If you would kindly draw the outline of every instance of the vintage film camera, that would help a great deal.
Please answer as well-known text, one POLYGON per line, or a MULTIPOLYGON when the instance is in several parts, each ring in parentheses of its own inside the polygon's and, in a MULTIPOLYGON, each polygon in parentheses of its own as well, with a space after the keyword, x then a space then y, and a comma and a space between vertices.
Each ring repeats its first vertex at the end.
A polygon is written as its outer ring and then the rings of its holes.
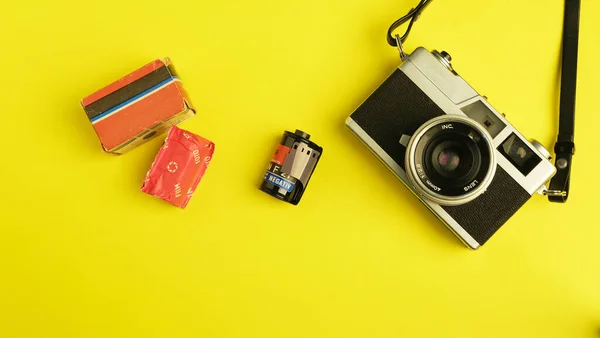
POLYGON ((420 46, 412 54, 405 57, 401 66, 347 119, 346 124, 415 194, 442 221, 470 248, 476 249, 485 243, 532 195, 541 190, 556 171, 555 167, 550 161, 550 154, 540 143, 529 141, 517 130, 462 78, 452 68, 450 56, 446 52, 428 51, 420 46))

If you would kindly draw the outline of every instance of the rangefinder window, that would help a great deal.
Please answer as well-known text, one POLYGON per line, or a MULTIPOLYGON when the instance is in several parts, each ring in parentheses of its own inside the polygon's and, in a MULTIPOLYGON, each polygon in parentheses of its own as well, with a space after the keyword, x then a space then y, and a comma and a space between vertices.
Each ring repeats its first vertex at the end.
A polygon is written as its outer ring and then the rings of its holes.
POLYGON ((476 121, 486 128, 490 135, 494 138, 503 130, 506 126, 495 113, 488 108, 482 101, 478 100, 474 102, 461 108, 461 109, 467 116, 476 121))
POLYGON ((525 144, 516 134, 512 133, 498 148, 498 151, 505 157, 526 177, 541 161, 540 157, 537 156, 530 147, 525 144))

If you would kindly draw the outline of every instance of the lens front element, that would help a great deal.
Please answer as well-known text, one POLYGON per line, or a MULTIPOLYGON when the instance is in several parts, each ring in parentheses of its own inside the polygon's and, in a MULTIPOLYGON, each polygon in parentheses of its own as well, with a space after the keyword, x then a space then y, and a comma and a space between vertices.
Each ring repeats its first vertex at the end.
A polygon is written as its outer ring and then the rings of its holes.
POLYGON ((445 115, 430 120, 418 129, 408 144, 406 155, 406 170, 409 181, 418 193, 424 197, 442 205, 457 205, 467 203, 483 193, 491 181, 495 172, 496 164, 492 139, 485 129, 476 122, 462 115, 445 115))
POLYGON ((437 163, 440 169, 442 169, 437 171, 443 174, 450 173, 456 170, 460 163, 460 157, 456 149, 448 148, 444 148, 439 154, 437 157, 438 162, 437 163))

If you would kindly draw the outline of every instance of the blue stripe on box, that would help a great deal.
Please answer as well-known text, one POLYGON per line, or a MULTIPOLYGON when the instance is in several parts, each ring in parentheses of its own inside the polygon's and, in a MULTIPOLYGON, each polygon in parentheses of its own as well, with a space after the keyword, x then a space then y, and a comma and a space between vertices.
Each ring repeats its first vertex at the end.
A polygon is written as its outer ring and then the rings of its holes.
POLYGON ((119 110, 125 106, 139 100, 144 97, 149 95, 156 91, 162 87, 177 79, 173 77, 171 77, 154 86, 139 94, 129 99, 106 111, 92 118, 91 121, 93 123, 119 110))

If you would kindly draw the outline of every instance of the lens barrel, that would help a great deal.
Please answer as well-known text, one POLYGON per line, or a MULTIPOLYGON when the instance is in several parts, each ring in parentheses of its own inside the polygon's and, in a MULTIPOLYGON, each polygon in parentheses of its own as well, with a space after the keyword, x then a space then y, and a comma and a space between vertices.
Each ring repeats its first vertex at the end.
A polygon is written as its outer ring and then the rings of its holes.
POLYGON ((482 125, 463 115, 447 114, 430 120, 421 126, 411 138, 407 146, 406 157, 406 172, 409 182, 420 196, 442 205, 461 205, 473 200, 486 190, 493 178, 496 168, 495 150, 492 142, 492 138, 482 125))

